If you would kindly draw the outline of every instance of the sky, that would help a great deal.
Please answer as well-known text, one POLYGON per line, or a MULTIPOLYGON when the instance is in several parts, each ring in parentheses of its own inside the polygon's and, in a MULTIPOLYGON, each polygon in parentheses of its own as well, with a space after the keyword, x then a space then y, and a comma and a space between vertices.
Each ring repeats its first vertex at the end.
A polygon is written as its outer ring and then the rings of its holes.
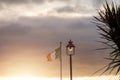
MULTIPOLYGON (((63 69, 63 77, 69 77, 69 56, 66 55, 65 48, 67 44, 70 39, 72 40, 76 47, 76 53, 73 57, 73 76, 76 77, 86 76, 90 76, 96 71, 105 66, 108 62, 108 61, 104 59, 107 55, 108 55, 109 51, 98 51, 94 50, 100 48, 104 46, 96 41, 101 39, 96 26, 94 23, 94 19, 93 16, 97 16, 97 9, 102 8, 103 3, 104 5, 104 0, 0 0, 0 76, 24 76, 24 75, 28 76, 33 75, 31 76, 46 77, 59 77, 59 60, 55 60, 51 62, 48 62, 46 57, 49 53, 53 51, 58 47, 59 47, 59 42, 62 42, 62 47, 63 69)), ((115 3, 119 4, 120 0, 113 0, 115 3)), ((111 0, 108 0, 110 4, 111 0)), ((96 74, 94 75, 99 75, 100 73, 96 74)))

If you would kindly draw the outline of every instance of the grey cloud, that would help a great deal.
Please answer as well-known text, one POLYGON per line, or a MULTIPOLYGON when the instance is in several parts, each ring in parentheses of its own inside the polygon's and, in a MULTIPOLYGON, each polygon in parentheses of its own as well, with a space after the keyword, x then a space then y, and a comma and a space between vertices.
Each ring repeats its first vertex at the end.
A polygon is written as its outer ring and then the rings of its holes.
MULTIPOLYGON (((71 0, 51 0, 52 1, 67 1, 67 2, 71 0)), ((51 1, 49 0, 47 0, 49 1, 51 1)))
POLYGON ((76 1, 72 1, 70 0, 69 3, 71 3, 64 6, 56 8, 54 9, 59 13, 78 13, 85 14, 89 13, 89 14, 93 13, 96 9, 97 8, 101 5, 103 1, 102 0, 96 1, 98 0, 88 0, 90 1, 81 0, 77 1, 77 0, 76 1), (72 4, 72 5, 71 6, 71 4, 72 4))
POLYGON ((93 7, 99 8, 100 6, 104 6, 102 5, 106 3, 105 1, 107 1, 109 5, 110 4, 113 2, 118 4, 120 1, 118 0, 91 0, 91 1, 93 5, 93 7))
POLYGON ((62 2, 60 1, 68 2, 70 0, 0 0, 0 3, 11 4, 21 4, 22 2, 22 4, 31 2, 34 3, 42 3, 47 1, 51 2, 52 1, 58 1, 62 2))
MULTIPOLYGON (((92 40, 94 36, 98 35, 97 34, 95 29, 96 29, 95 25, 94 25, 91 23, 89 18, 83 19, 85 18, 79 19, 80 18, 66 19, 52 17, 48 17, 50 18, 22 18, 17 21, 17 23, 12 23, 6 26, 6 25, 5 26, 0 28, 0 33, 1 39, 2 37, 4 41, 4 38, 9 40, 14 40, 14 39, 16 40, 17 38, 28 43, 27 41, 35 43, 36 45, 40 43, 38 42, 41 41, 43 43, 48 43, 52 44, 57 41, 67 39, 67 40, 71 38, 75 39, 75 40, 79 41, 79 39, 83 41, 84 43, 86 42, 90 42, 86 39, 88 38, 92 40), (51 42, 47 42, 48 41, 49 38, 49 41, 51 41, 51 42), (83 38, 80 38, 81 36, 83 38), (78 37, 79 35, 80 37, 78 37), (43 41, 47 41, 45 42, 43 41), (89 32, 91 33, 88 33, 89 32), (87 40, 84 40, 85 39, 87 40)), ((46 45, 48 44, 44 44, 42 45, 46 45)), ((4 24, 8 24, 9 23, 6 23, 4 24)))
POLYGON ((0 0, 0 3, 9 4, 23 4, 31 2, 39 3, 37 2, 41 3, 45 1, 43 0, 0 0))
POLYGON ((104 0, 92 0, 93 6, 93 7, 97 7, 96 8, 101 6, 102 4, 103 6, 104 0))
MULTIPOLYGON (((53 75, 48 75, 55 77, 57 72, 56 63, 51 65, 49 63, 45 64, 44 58, 47 54, 48 52, 52 50, 57 46, 59 45, 59 41, 62 41, 63 43, 63 47, 66 45, 68 40, 71 39, 73 40, 76 46, 76 55, 74 59, 74 72, 78 72, 79 73, 74 75, 76 76, 85 75, 89 75, 89 73, 92 73, 92 69, 93 70, 99 65, 104 65, 104 63, 96 63, 102 60, 102 55, 99 54, 99 59, 97 54, 89 50, 97 49, 95 48, 99 46, 97 46, 94 41, 95 40, 97 39, 96 27, 91 22, 91 18, 76 18, 66 19, 54 17, 44 17, 40 18, 21 18, 17 21, 15 22, 8 22, 4 23, 9 25, 4 25, 0 27, 0 36, 1 36, 0 40, 0 44, 2 44, 0 48, 1 50, 1 59, 4 61, 5 55, 5 54, 10 55, 17 54, 19 54, 19 50, 25 52, 23 51, 29 50, 36 49, 40 51, 39 53, 30 53, 36 55, 36 58, 40 61, 38 62, 41 65, 37 65, 37 66, 41 66, 42 63, 43 69, 42 71, 50 70, 51 73, 54 67, 55 68, 55 72, 53 72, 53 75), (86 71, 86 73, 81 73, 81 70, 87 70, 81 66, 87 67, 87 69, 91 69, 90 71, 86 71), (94 64, 94 66, 89 66, 92 64, 94 64), (49 65, 49 67, 44 67, 46 65, 47 66, 49 65), (6 53, 4 54, 2 54, 2 53, 6 53), (88 59, 89 57, 89 61, 88 59)), ((65 73, 64 71, 64 76, 67 76, 68 70, 67 72, 68 67, 68 63, 66 62, 62 63, 67 66, 64 67, 65 73)), ((64 61, 67 61, 67 57, 66 54, 62 54, 64 55, 63 57, 64 61)), ((21 55, 28 55, 28 53, 21 53, 21 55)), ((7 61, 10 62, 9 59, 12 56, 8 56, 7 61)), ((63 50, 63 53, 65 53, 65 50, 63 50)), ((44 74, 42 75, 44 76, 48 73, 44 74)))
POLYGON ((87 8, 87 6, 80 6, 79 4, 79 7, 77 7, 73 6, 75 7, 68 5, 54 9, 57 11, 55 12, 62 13, 82 13, 80 14, 86 13, 84 14, 88 13, 91 14, 89 13, 94 11, 92 10, 87 8))
POLYGON ((0 0, 0 3, 5 3, 9 4, 14 3, 25 3, 29 1, 27 0, 0 0))
POLYGON ((76 12, 75 8, 70 6, 64 6, 60 8, 59 9, 58 7, 56 11, 60 13, 65 12, 69 13, 74 12, 76 12))
POLYGON ((8 26, 0 28, 0 35, 4 35, 2 36, 9 35, 23 35, 27 33, 28 30, 29 32, 29 28, 28 28, 21 26, 20 26, 16 24, 12 24, 14 25, 9 25, 9 28, 8 26), (11 26, 12 26, 12 27, 11 28, 11 26))

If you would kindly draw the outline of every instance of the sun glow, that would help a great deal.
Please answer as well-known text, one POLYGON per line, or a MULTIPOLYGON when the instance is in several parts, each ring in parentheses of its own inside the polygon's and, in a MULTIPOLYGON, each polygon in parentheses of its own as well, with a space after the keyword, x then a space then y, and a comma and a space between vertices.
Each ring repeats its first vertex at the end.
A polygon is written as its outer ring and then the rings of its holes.
MULTIPOLYGON (((36 77, 32 76, 28 75, 30 76, 22 76, 8 77, 0 77, 0 80, 59 80, 59 78, 48 78, 36 77)), ((98 76, 94 77, 82 77, 74 78, 74 80, 119 80, 119 76, 98 76)), ((69 78, 63 78, 63 80, 69 80, 69 78)))

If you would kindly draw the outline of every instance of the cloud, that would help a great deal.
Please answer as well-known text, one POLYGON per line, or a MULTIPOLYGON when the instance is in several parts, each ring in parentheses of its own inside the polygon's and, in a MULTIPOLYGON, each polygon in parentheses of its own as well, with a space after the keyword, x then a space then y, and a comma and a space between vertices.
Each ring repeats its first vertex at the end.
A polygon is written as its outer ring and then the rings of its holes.
MULTIPOLYGON (((51 65, 46 62, 46 55, 57 47, 59 46, 59 42, 62 41, 63 43, 63 58, 65 62, 64 63, 63 61, 65 73, 64 71, 64 76, 67 76, 69 66, 67 57, 68 58, 65 53, 65 46, 69 40, 70 39, 72 39, 73 40, 75 45, 76 45, 76 57, 75 55, 73 59, 74 65, 74 70, 75 76, 86 75, 92 74, 98 67, 99 66, 104 65, 104 61, 103 63, 98 63, 96 62, 102 61, 102 54, 95 54, 97 53, 92 51, 92 50, 99 46, 96 43, 95 45, 95 40, 96 40, 98 36, 95 25, 91 23, 92 18, 69 18, 47 17, 31 17, 33 18, 26 17, 22 17, 24 18, 20 18, 16 21, 14 21, 2 22, 0 28, 0 37, 1 35, 0 42, 0 46, 1 54, 0 52, 1 58, 1 62, 5 64, 2 65, 1 63, 0 65, 4 66, 6 72, 2 71, 5 73, 9 72, 13 72, 15 74, 14 70, 13 70, 7 66, 10 64, 14 64, 11 62, 19 63, 19 62, 24 60, 24 64, 28 63, 28 66, 33 66, 29 64, 31 64, 31 60, 36 63, 33 63, 36 70, 33 72, 37 75, 38 74, 44 71, 44 72, 47 70, 53 74, 51 76, 48 72, 43 74, 39 74, 42 76, 46 76, 47 75, 50 77, 55 77, 59 71, 57 67, 56 68, 57 62, 57 61, 51 65), (81 73, 82 70, 86 70, 86 69, 82 67, 85 67, 90 70, 85 73, 81 73), (42 67, 42 70, 40 70, 37 72, 39 73, 35 72, 39 68, 42 67), (93 66, 90 64, 94 64, 94 66, 93 66), (50 66, 48 67, 45 66, 50 66), (54 73, 53 71, 54 68, 54 73), (29 58, 28 56, 29 54, 29 58), (77 74, 76 72, 77 70, 77 74)), ((23 67, 21 66, 22 67, 15 65, 17 67, 16 70, 19 68, 20 69, 23 67)), ((21 63, 18 65, 22 65, 22 63, 21 63)))
MULTIPOLYGON (((110 6, 113 1, 115 4, 120 3, 119 2, 119 0, 91 0, 91 1, 93 5, 93 7, 97 8, 101 8, 99 7, 103 6, 103 4, 107 3, 104 1, 107 1, 109 5, 110 3, 110 6)), ((119 4, 118 4, 118 5, 119 5, 119 4)))
POLYGON ((64 12, 62 13, 66 12, 68 13, 75 12, 76 12, 74 8, 75 7, 67 6, 63 6, 62 8, 58 8, 56 11, 59 13, 64 12))
POLYGON ((72 12, 72 16, 75 16, 76 14, 79 15, 91 15, 95 14, 96 6, 92 6, 92 4, 96 5, 99 5, 97 4, 101 2, 99 0, 99 2, 97 1, 91 0, 93 1, 89 0, 91 1, 87 1, 79 0, 81 1, 74 0, 76 1, 68 0, 55 0, 51 1, 45 0, 0 0, 0 5, 1 3, 0 10, 1 8, 0 15, 0 16, 3 20, 3 18, 6 19, 11 18, 9 19, 14 18, 18 18, 24 16, 39 16, 43 15, 48 16, 52 16, 50 15, 55 16, 57 14, 61 16, 64 12, 66 15, 70 15, 70 17, 72 12), (90 2, 91 4, 89 4, 90 2), (57 4, 59 5, 56 5, 57 4), (49 6, 50 5, 52 6, 49 6))
POLYGON ((45 1, 46 0, 0 0, 0 3, 9 4, 9 5, 12 4, 23 4, 31 2, 36 3, 41 3, 45 1))
POLYGON ((50 16, 67 17, 75 17, 88 16, 86 17, 92 16, 96 14, 96 11, 95 10, 100 7, 103 2, 104 4, 104 1, 102 0, 88 0, 90 1, 81 0, 77 1, 79 0, 0 0, 0 11, 1 9, 0 14, 0 19, 7 19, 5 20, 17 19, 24 16, 39 16, 37 17, 42 16, 50 16))
MULTIPOLYGON (((91 14, 92 15, 95 14, 95 10, 100 7, 103 4, 104 1, 103 0, 89 0, 89 1, 85 1, 85 0, 79 0, 79 1, 78 0, 74 0, 74 1, 70 0, 68 2, 67 1, 65 6, 58 7, 54 9, 59 13, 68 13, 69 14, 69 13, 78 13, 78 14, 91 14), (67 4, 69 2, 69 4, 67 4)), ((65 0, 66 1, 66 0, 65 0)))
POLYGON ((106 0, 91 0, 91 1, 93 5, 93 7, 99 8, 105 1, 106 0))

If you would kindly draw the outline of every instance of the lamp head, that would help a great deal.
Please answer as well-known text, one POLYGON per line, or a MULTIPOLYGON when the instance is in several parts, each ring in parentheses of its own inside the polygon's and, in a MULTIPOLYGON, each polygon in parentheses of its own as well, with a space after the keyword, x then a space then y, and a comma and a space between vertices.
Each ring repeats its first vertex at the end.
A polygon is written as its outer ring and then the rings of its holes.
POLYGON ((73 52, 74 55, 75 51, 75 47, 72 41, 70 40, 68 43, 67 47, 66 45, 67 53, 68 55, 68 51, 71 52, 73 52))

